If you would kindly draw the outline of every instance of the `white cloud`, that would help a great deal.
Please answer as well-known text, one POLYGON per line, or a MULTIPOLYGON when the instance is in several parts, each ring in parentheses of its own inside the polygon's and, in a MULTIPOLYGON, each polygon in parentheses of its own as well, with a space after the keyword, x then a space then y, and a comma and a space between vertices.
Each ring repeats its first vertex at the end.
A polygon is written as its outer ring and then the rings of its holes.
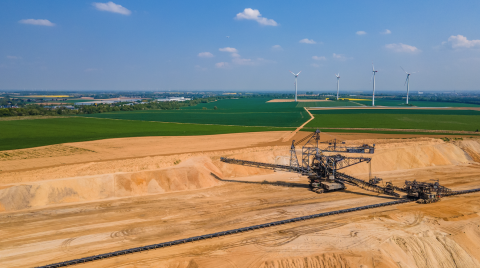
POLYGON ((359 35, 365 35, 368 34, 364 31, 357 31, 356 34, 359 35))
POLYGON ((315 63, 312 63, 311 66, 316 68, 320 67, 320 65, 315 63))
POLYGON ((278 51, 282 51, 284 49, 279 45, 274 45, 273 47, 272 45, 272 50, 278 51))
POLYGON ((323 60, 321 61, 326 60, 326 57, 324 56, 313 56, 312 59, 316 60, 320 60, 318 61, 323 60))
POLYGON ((386 48, 395 52, 400 52, 413 53, 420 52, 420 51, 417 47, 408 45, 401 43, 397 43, 399 44, 388 44, 385 46, 386 48))
POLYGON ((19 23, 26 24, 36 25, 45 26, 54 26, 56 25, 48 20, 44 19, 23 19, 19 21, 19 23))
POLYGON ((225 62, 219 62, 214 65, 218 68, 225 68, 229 67, 229 63, 225 62))
POLYGON ((263 18, 258 9, 245 8, 243 12, 237 14, 235 18, 235 19, 240 20, 244 19, 249 20, 254 20, 258 22, 259 24, 269 26, 275 26, 279 25, 272 19, 263 18))
POLYGON ((205 58, 210 58, 215 56, 212 54, 213 53, 208 52, 202 52, 198 54, 198 57, 205 58))
MULTIPOLYGON (((229 52, 232 58, 232 63, 236 65, 255 65, 266 62, 270 62, 269 61, 262 58, 258 58, 255 60, 244 58, 242 58, 237 49, 229 47, 224 47, 226 48, 220 48, 219 51, 225 52, 229 52)), ((217 69, 218 68, 225 68, 230 66, 227 62, 220 62, 216 64, 217 69)))
POLYGON ((232 58, 232 62, 239 65, 255 65, 256 63, 251 60, 253 59, 246 59, 238 57, 233 59, 232 58))
POLYGON ((18 56, 17 56, 7 55, 6 58, 8 59, 17 60, 22 58, 18 56))
POLYGON ((347 57, 343 54, 339 54, 333 53, 332 57, 335 59, 342 61, 344 61, 350 59, 354 59, 352 58, 347 57))
POLYGON ((316 42, 314 40, 305 38, 305 39, 300 40, 299 43, 312 44, 316 44, 316 42))
POLYGON ((120 5, 118 5, 110 1, 111 2, 103 3, 92 3, 92 4, 97 10, 110 12, 114 13, 118 13, 124 15, 130 15, 131 13, 131 11, 124 7, 120 5))
POLYGON ((219 51, 224 52, 237 53, 238 51, 237 49, 229 47, 224 47, 226 48, 220 48, 219 51))
POLYGON ((480 40, 468 40, 465 36, 459 35, 455 36, 451 36, 449 37, 447 42, 443 42, 443 44, 448 43, 450 44, 453 49, 471 48, 475 49, 476 48, 480 48, 480 40))
POLYGON ((381 34, 391 34, 391 31, 388 29, 384 30, 386 31, 381 32, 381 34))

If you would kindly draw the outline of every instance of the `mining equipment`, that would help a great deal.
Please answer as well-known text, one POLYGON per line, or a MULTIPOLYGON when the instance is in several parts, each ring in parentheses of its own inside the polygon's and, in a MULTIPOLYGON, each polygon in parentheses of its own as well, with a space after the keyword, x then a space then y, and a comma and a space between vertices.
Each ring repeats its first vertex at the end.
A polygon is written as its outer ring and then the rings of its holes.
POLYGON ((418 182, 416 180, 412 181, 405 181, 405 185, 402 187, 396 187, 390 182, 387 183, 387 188, 403 192, 407 194, 407 198, 417 200, 418 203, 424 204, 436 202, 440 200, 442 196, 447 196, 453 194, 453 191, 450 189, 440 185, 438 181, 432 183, 428 182, 418 182))
POLYGON ((339 141, 336 139, 324 142, 320 142, 320 131, 317 129, 313 134, 309 135, 297 142, 293 141, 290 150, 290 165, 282 165, 242 160, 222 157, 221 161, 227 163, 299 173, 308 177, 310 190, 317 193, 345 190, 347 185, 355 186, 370 191, 396 197, 401 197, 396 191, 406 193, 407 198, 416 200, 420 203, 430 203, 439 201, 442 196, 448 195, 453 191, 440 185, 438 181, 434 183, 411 181, 405 181, 405 185, 401 187, 394 186, 391 182, 387 182, 383 187, 379 185, 382 179, 377 177, 371 178, 367 181, 359 179, 338 171, 340 170, 364 162, 371 164, 371 158, 363 156, 346 156, 350 153, 357 154, 374 154, 375 150, 375 144, 372 145, 364 144, 360 146, 346 146, 344 142, 339 141), (302 148, 301 162, 298 161, 295 145, 305 142, 302 148), (320 144, 329 144, 323 149, 319 147, 320 144))
POLYGON ((291 146, 290 155, 290 166, 248 161, 222 157, 220 161, 233 164, 237 164, 255 167, 294 172, 308 176, 310 189, 317 193, 336 191, 346 189, 346 185, 353 185, 371 191, 392 196, 400 197, 393 189, 377 186, 378 182, 374 183, 365 181, 343 173, 339 172, 339 170, 364 162, 370 163, 371 158, 360 156, 347 156, 343 154, 353 153, 358 154, 373 154, 375 151, 375 145, 371 146, 366 144, 359 146, 346 146, 344 142, 339 142, 337 139, 324 142, 320 142, 320 131, 316 130, 313 134, 309 135, 297 142, 293 141, 291 146), (301 162, 298 161, 295 145, 305 142, 302 148, 301 162), (318 146, 321 144, 327 144, 326 148, 322 149, 318 146))

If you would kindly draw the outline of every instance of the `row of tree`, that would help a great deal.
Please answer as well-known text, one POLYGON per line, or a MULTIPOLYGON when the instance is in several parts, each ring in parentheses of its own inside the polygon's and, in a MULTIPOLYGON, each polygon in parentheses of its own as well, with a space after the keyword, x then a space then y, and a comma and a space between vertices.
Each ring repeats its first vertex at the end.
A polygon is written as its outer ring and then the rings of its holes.
POLYGON ((88 114, 122 111, 149 110, 168 110, 179 109, 182 107, 194 106, 200 103, 207 103, 222 97, 210 97, 208 98, 203 98, 180 102, 173 101, 171 102, 145 102, 133 104, 120 103, 110 104, 89 105, 81 106, 75 106, 75 109, 69 109, 65 107, 50 108, 42 105, 35 105, 37 104, 28 105, 18 108, 0 108, 0 117, 11 116, 45 115, 46 116, 65 115, 88 114))

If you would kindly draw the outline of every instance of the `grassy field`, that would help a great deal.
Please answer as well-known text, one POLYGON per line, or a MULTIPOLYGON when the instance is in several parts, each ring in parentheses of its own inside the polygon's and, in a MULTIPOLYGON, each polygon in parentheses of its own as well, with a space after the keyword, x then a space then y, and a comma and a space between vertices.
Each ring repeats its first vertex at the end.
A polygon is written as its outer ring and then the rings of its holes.
POLYGON ((204 135, 233 133, 284 130, 293 130, 293 128, 253 127, 231 126, 187 124, 166 123, 123 120, 100 119, 75 117, 65 118, 52 118, 50 119, 22 120, 0 121, 0 150, 6 150, 26 148, 48 145, 70 142, 74 142, 114 138, 149 136, 181 136, 204 135))
POLYGON ((352 106, 362 106, 359 104, 354 102, 348 101, 321 101, 317 102, 298 102, 297 106, 295 107, 333 107, 352 106))
POLYGON ((245 126, 295 127, 299 126, 309 119, 308 113, 301 107, 296 107, 298 103, 265 103, 270 99, 258 98, 250 98, 248 99, 229 99, 208 103, 203 103, 196 106, 186 107, 179 110, 148 110, 142 111, 120 112, 103 113, 99 114, 85 115, 87 117, 118 119, 150 121, 187 123, 208 124, 245 126), (213 107, 217 107, 216 111, 213 107))
POLYGON ((315 118, 305 126, 308 128, 375 128, 400 129, 414 129, 437 130, 474 131, 480 128, 480 111, 462 110, 398 110, 378 109, 376 110, 317 110, 311 111, 315 118))
MULTIPOLYGON (((419 107, 480 107, 480 105, 463 103, 447 102, 422 101, 409 101, 409 104, 419 107)), ((390 100, 376 99, 375 101, 375 105, 378 106, 403 106, 407 107, 405 103, 407 101, 403 100, 390 100)), ((371 106, 372 102, 371 99, 370 101, 354 101, 361 104, 362 104, 366 106, 371 106)))

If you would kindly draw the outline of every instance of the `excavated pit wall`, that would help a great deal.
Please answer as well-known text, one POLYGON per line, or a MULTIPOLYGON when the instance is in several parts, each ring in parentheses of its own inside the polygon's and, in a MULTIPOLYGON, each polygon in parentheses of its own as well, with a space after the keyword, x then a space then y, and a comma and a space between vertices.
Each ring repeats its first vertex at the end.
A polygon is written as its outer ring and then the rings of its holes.
POLYGON ((139 196, 150 194, 158 194, 171 192, 197 189, 215 186, 221 183, 211 176, 210 172, 219 172, 215 165, 213 165, 210 159, 205 157, 200 159, 193 159, 182 165, 164 169, 136 172, 130 172, 98 175, 51 180, 47 180, 30 183, 25 183, 18 185, 6 185, 1 187, 0 192, 0 211, 13 211, 30 208, 37 208, 51 205, 103 200, 106 199, 139 196))
MULTIPOLYGON (((289 151, 287 147, 277 148, 258 148, 241 150, 236 152, 219 152, 213 155, 192 157, 178 165, 166 168, 134 172, 124 172, 29 182, 24 182, 20 184, 12 184, 0 185, 0 212, 6 212, 64 204, 68 204, 138 196, 199 189, 220 185, 223 183, 210 176, 211 171, 223 178, 242 177, 272 173, 274 171, 228 164, 219 161, 220 156, 224 156, 247 160, 289 165, 289 151)), ((411 169, 434 166, 455 165, 471 163, 480 160, 480 144, 478 140, 470 140, 447 143, 437 139, 418 142, 413 141, 381 144, 377 146, 376 154, 372 155, 372 170, 375 172, 411 169)), ((368 164, 361 164, 343 170, 349 174, 360 174, 368 172, 368 164)))

